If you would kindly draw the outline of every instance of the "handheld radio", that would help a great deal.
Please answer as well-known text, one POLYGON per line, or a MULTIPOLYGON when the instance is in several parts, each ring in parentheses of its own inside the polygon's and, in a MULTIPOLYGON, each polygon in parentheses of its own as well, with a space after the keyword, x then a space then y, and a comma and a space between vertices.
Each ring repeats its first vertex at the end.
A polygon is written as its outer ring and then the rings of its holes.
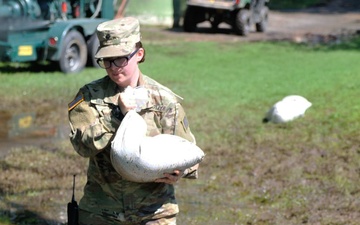
POLYGON ((78 225, 78 205, 76 201, 75 200, 75 176, 77 175, 74 175, 73 178, 73 189, 72 198, 71 202, 68 203, 67 208, 68 221, 68 225, 78 225))

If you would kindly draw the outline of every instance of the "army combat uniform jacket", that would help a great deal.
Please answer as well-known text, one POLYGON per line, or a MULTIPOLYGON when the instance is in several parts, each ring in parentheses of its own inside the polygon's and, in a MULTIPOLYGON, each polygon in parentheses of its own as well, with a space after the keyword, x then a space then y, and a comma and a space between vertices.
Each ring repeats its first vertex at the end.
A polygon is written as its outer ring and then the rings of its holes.
MULTIPOLYGON (((110 160, 110 154, 111 142, 123 118, 122 114, 117 104, 119 91, 117 86, 109 77, 106 76, 81 88, 77 96, 69 105, 69 120, 71 129, 70 140, 77 153, 89 159, 87 182, 84 189, 84 195, 79 203, 80 213, 79 217, 80 223, 87 224, 140 224, 141 220, 161 218, 177 214, 178 208, 175 198, 173 185, 162 183, 136 183, 124 180, 114 169, 110 160)), ((177 135, 195 143, 195 139, 190 130, 185 113, 180 103, 181 99, 167 88, 141 73, 138 85, 146 88, 149 93, 149 102, 143 107, 139 113, 145 120, 148 126, 147 135, 154 136, 162 133, 177 135)), ((197 170, 189 168, 185 173, 184 178, 197 178, 197 170)))

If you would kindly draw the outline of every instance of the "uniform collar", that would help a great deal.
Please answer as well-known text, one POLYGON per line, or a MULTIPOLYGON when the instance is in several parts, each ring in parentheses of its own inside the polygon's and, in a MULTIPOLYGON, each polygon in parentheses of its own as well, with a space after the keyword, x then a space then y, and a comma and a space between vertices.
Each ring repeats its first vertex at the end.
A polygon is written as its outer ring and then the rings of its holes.
MULTIPOLYGON (((104 103, 112 104, 117 105, 118 97, 120 90, 116 83, 114 82, 108 77, 108 82, 106 90, 104 99, 104 103)), ((139 78, 137 84, 137 86, 142 86, 146 87, 146 79, 145 81, 144 76, 140 71, 139 78)), ((152 100, 149 93, 149 102, 142 108, 149 108, 153 106, 152 100)))

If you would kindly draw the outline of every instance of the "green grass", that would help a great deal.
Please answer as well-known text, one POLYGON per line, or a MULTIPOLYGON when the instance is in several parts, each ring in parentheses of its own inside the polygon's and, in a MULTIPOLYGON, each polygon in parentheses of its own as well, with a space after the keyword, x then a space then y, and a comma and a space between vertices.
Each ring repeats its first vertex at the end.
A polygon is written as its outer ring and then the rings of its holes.
MULTIPOLYGON (((147 51, 147 61, 140 66, 143 73, 156 79, 184 98, 183 104, 188 114, 190 125, 199 145, 207 155, 201 166, 199 180, 183 180, 177 184, 177 194, 180 207, 179 224, 356 224, 360 219, 358 209, 360 205, 359 152, 360 107, 357 98, 360 94, 359 38, 350 43, 336 46, 313 48, 285 43, 219 43, 205 42, 199 43, 177 42, 164 45, 144 43, 147 51), (313 103, 305 117, 284 125, 262 124, 261 119, 270 106, 285 96, 292 94, 302 95, 313 103)), ((70 199, 71 175, 74 169, 80 176, 76 191, 81 192, 85 179, 85 167, 71 166, 81 159, 72 152, 70 144, 66 142, 61 145, 41 147, 51 151, 41 155, 38 149, 20 149, 26 157, 21 159, 16 157, 17 151, 0 162, 6 166, 2 166, 0 185, 2 199, 24 205, 30 211, 33 199, 50 190, 62 191, 60 197, 47 204, 50 210, 64 210, 65 203, 70 199), (55 182, 31 183, 32 177, 42 180, 55 178, 55 182), (21 171, 28 172, 30 177, 15 177, 10 174, 21 171), (39 162, 28 165, 26 160, 39 155, 39 162), (69 185, 60 186, 68 181, 69 185), (52 169, 43 171, 43 167, 52 169)), ((83 84, 103 76, 105 71, 98 69, 87 69, 76 75, 65 75, 54 72, 2 72, 0 76, 0 98, 1 110, 22 111, 36 111, 40 116, 37 125, 67 123, 66 106, 83 84)), ((6 212, 10 204, 1 204, 2 211, 6 212)), ((40 215, 42 211, 33 210, 40 215)))

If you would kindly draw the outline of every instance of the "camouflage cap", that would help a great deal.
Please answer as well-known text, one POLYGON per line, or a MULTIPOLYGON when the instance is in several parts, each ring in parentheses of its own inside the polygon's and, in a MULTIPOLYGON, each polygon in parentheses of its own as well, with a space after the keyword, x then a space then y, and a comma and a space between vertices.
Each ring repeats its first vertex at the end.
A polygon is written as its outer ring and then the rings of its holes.
POLYGON ((140 41, 140 27, 139 22, 136 18, 130 17, 126 17, 124 18, 116 19, 109 21, 104 22, 98 25, 97 30, 97 34, 99 41, 100 45, 94 58, 103 58, 112 57, 125 56, 130 54, 134 51, 136 43, 140 41))

